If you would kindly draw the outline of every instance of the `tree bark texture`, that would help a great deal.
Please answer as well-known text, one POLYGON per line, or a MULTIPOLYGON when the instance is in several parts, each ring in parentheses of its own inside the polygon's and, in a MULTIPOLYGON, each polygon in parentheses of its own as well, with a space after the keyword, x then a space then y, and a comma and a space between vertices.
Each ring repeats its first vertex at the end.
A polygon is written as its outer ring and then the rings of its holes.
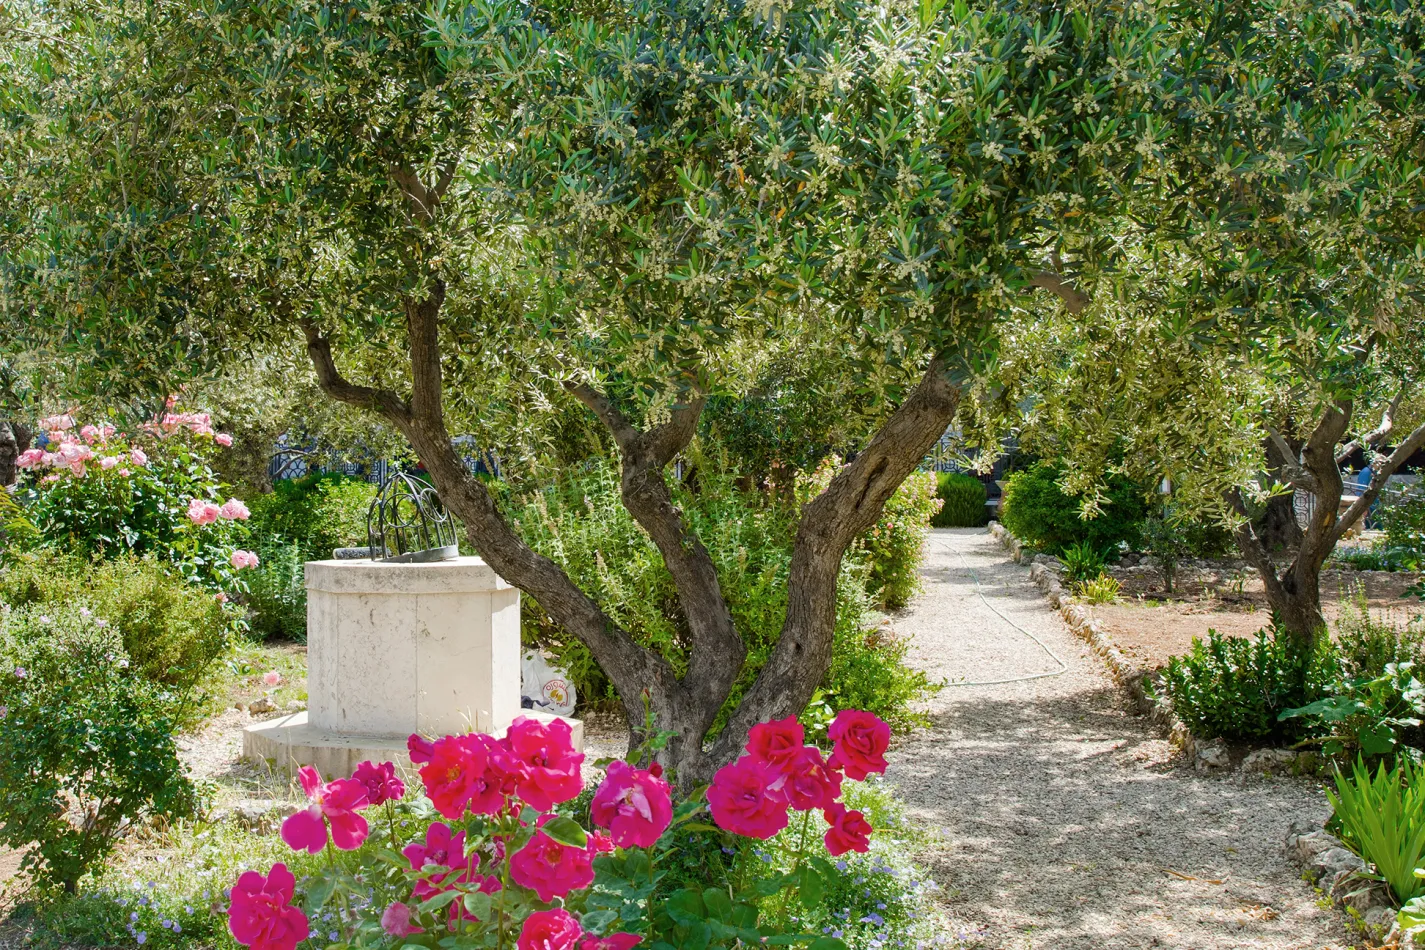
MULTIPOLYGON (((1305 649, 1312 647, 1327 628, 1319 594, 1322 568, 1342 536, 1365 515, 1389 479, 1411 455, 1425 445, 1425 424, 1408 434, 1390 454, 1377 455, 1371 467, 1373 476, 1365 490, 1343 513, 1341 509, 1344 487, 1338 463, 1357 445, 1341 443, 1350 425, 1355 406, 1345 398, 1326 410, 1295 457, 1278 445, 1283 480, 1294 487, 1312 492, 1315 497, 1314 509, 1289 562, 1279 569, 1260 526, 1244 520, 1236 532, 1237 547, 1262 578, 1268 602, 1278 623, 1305 649)), ((1391 416, 1399 400, 1388 410, 1381 426, 1360 440, 1368 452, 1386 441, 1392 433, 1391 416)), ((1240 493, 1232 501, 1244 519, 1248 509, 1240 493)))
POLYGON ((304 323, 308 353, 322 388, 332 398, 379 413, 400 429, 426 467, 443 502, 464 523, 470 543, 499 574, 536 599, 549 616, 583 642, 612 681, 624 704, 633 743, 644 718, 645 695, 655 715, 657 728, 675 733, 662 758, 685 791, 708 782, 717 768, 737 757, 752 724, 801 712, 830 667, 838 575, 843 554, 855 538, 878 521, 885 504, 952 421, 962 392, 938 358, 865 449, 835 475, 827 488, 802 509, 796 532, 789 577, 788 610, 777 646, 717 740, 709 745, 706 736, 743 668, 747 649, 734 623, 713 561, 674 503, 665 470, 693 438, 705 399, 696 385, 662 425, 637 429, 608 397, 588 384, 572 383, 567 387, 611 432, 620 454, 622 502, 657 546, 674 581, 690 633, 688 672, 680 679, 662 654, 641 646, 568 577, 560 565, 530 548, 511 528, 485 486, 464 467, 444 422, 438 324, 445 287, 437 283, 423 299, 410 301, 406 307, 413 385, 409 396, 350 383, 338 372, 330 344, 314 323, 304 323))
POLYGON ((6 488, 16 483, 18 474, 16 463, 18 456, 30 448, 33 432, 21 422, 0 420, 0 488, 6 488))

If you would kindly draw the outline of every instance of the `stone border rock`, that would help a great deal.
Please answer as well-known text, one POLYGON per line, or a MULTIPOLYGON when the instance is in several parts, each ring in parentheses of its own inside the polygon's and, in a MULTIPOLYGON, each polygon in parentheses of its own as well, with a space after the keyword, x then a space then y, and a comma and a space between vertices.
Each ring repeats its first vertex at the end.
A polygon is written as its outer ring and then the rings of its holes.
POLYGON ((1391 893, 1386 885, 1367 876, 1368 865, 1335 837, 1324 830, 1296 821, 1287 832, 1285 846, 1288 857, 1304 867, 1306 877, 1319 886, 1324 894, 1344 910, 1356 912, 1352 916, 1373 931, 1372 936, 1383 940, 1386 946, 1417 946, 1414 941, 1400 935, 1391 893))

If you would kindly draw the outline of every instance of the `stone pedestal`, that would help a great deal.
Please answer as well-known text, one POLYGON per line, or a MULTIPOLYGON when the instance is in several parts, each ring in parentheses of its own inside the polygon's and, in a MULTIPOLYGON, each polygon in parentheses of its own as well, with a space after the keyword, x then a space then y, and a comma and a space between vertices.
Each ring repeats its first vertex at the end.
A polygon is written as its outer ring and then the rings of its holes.
MULTIPOLYGON (((348 775, 362 759, 392 759, 406 766, 406 738, 413 733, 432 736, 475 731, 499 734, 520 714, 520 594, 479 558, 463 557, 443 562, 394 564, 364 560, 317 561, 306 564, 308 599, 308 711, 254 725, 244 732, 244 757, 291 769, 311 763, 327 777, 348 775)), ((571 719, 577 744, 582 745, 582 725, 571 719)))

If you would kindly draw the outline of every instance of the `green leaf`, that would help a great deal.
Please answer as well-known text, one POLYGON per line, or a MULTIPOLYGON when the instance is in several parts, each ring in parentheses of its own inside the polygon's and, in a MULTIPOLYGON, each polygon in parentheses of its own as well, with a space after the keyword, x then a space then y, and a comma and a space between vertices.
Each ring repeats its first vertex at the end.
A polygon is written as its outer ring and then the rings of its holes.
POLYGON ((307 889, 304 905, 304 909, 308 916, 319 912, 330 897, 336 885, 336 878, 323 875, 315 880, 307 889))
POLYGON ((824 897, 824 888, 821 876, 813 867, 804 865, 798 873, 800 885, 800 898, 803 905, 807 910, 812 911, 821 905, 824 897))
POLYGON ((583 828, 571 819, 561 816, 557 816, 546 823, 540 828, 546 835, 561 845, 581 849, 587 846, 588 838, 587 834, 583 828))
POLYGON ((477 891, 464 894, 463 903, 465 910, 482 922, 491 920, 492 901, 490 895, 482 891, 477 891))

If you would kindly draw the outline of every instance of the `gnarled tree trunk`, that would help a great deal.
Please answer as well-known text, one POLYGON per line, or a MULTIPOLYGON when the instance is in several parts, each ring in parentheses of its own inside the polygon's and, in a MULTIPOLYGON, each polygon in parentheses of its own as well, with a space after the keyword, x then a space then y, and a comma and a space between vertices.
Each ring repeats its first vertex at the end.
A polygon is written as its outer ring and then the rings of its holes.
MULTIPOLYGON (((1289 563, 1279 569, 1260 527, 1244 520, 1235 533, 1239 550, 1262 577, 1268 601, 1278 623, 1295 638, 1302 650, 1311 649, 1327 627, 1319 596, 1321 570, 1342 536, 1370 509, 1391 475, 1425 443, 1425 424, 1408 434, 1389 455, 1378 455, 1373 463, 1370 483, 1346 511, 1340 511, 1344 490, 1339 463, 1362 444, 1369 452, 1386 443, 1393 431, 1393 415, 1404 394, 1404 389, 1387 410, 1379 427, 1358 441, 1341 444, 1349 428, 1354 408, 1352 401, 1344 398, 1325 411, 1298 454, 1277 432, 1272 434, 1281 480, 1296 488, 1311 492, 1315 499, 1314 510, 1289 563)), ((1232 500, 1241 515, 1247 516, 1245 500, 1239 492, 1232 500)))
POLYGON ((23 424, 12 420, 8 421, 0 420, 0 488, 7 488, 15 483, 18 475, 16 461, 19 455, 29 449, 33 435, 30 429, 23 424))
POLYGON ((536 598, 550 616, 585 643, 620 693, 633 732, 643 721, 643 697, 646 693, 660 729, 675 732, 662 759, 685 789, 708 782, 716 768, 735 758, 752 724, 801 712, 830 666, 837 582, 842 556, 855 537, 878 521, 886 501, 921 461, 955 415, 961 391, 938 359, 861 453, 836 474, 827 488, 803 509, 797 528, 789 577, 788 611, 778 644, 717 741, 709 745, 705 738, 741 671, 747 650, 734 624, 712 560, 673 502, 665 470, 694 436, 704 400, 696 385, 665 423, 645 430, 634 427, 608 397, 584 383, 567 387, 610 431, 620 452, 622 501, 659 549, 674 580, 690 632, 689 670, 680 679, 662 654, 642 647, 569 578, 560 565, 532 550, 509 526, 486 487, 464 468, 443 419, 438 320, 445 289, 438 283, 426 298, 407 304, 413 386, 409 397, 348 382, 337 370, 329 342, 314 323, 304 323, 308 352, 323 390, 334 398, 381 413, 401 430, 425 465, 444 503, 465 524, 470 542, 499 574, 536 598))

